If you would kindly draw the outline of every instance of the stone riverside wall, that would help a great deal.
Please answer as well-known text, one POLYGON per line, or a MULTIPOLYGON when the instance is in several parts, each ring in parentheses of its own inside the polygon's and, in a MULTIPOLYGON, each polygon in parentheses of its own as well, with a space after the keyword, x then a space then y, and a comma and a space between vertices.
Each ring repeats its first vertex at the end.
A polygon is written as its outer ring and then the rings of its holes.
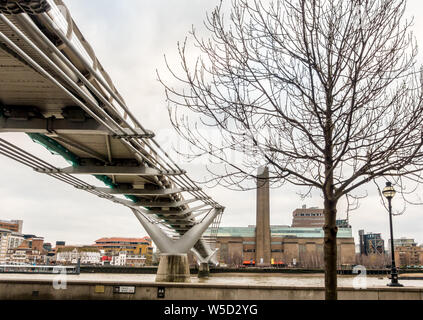
MULTIPOLYGON (((272 287, 266 286, 193 284, 157 283, 150 283, 136 284, 129 282, 93 282, 69 281, 65 290, 55 290, 51 281, 24 281, 9 280, 0 282, 0 300, 52 300, 56 299, 63 300, 73 299, 80 300, 194 300, 319 300, 324 299, 324 288, 282 287, 276 286, 272 287), (116 293, 117 286, 135 286, 135 294, 116 293), (164 287, 164 298, 158 299, 158 291, 163 292, 164 287)), ((423 300, 423 289, 411 288, 374 288, 362 290, 355 290, 351 288, 339 288, 339 300, 423 300)))

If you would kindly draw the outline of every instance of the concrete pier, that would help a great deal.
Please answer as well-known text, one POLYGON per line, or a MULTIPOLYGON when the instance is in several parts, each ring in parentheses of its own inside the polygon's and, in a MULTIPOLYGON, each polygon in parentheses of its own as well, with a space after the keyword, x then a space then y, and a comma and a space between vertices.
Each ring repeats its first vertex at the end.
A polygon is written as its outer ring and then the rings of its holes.
POLYGON ((199 266, 198 274, 198 278, 208 278, 210 274, 210 270, 209 265, 208 263, 201 263, 199 266))
POLYGON ((156 282, 173 282, 186 283, 190 282, 190 274, 188 258, 187 254, 160 254, 160 261, 158 269, 156 278, 156 282))

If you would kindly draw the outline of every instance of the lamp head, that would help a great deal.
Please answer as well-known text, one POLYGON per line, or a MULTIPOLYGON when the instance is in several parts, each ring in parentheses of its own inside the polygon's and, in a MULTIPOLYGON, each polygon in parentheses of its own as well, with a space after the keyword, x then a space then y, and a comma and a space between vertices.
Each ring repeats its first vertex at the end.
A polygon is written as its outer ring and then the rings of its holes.
POLYGON ((388 199, 392 199, 395 196, 396 192, 391 182, 386 182, 386 186, 383 190, 382 192, 384 196, 388 199))

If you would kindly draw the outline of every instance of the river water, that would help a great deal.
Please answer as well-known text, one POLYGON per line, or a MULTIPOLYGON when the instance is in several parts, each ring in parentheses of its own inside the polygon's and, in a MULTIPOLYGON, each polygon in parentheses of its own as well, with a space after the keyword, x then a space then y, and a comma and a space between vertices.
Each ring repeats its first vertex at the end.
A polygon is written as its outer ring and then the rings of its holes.
MULTIPOLYGON (((256 274, 236 273, 218 274, 212 274, 208 279, 198 279, 194 274, 191 278, 192 283, 224 284, 233 285, 253 285, 276 286, 318 287, 324 287, 324 274, 256 274)), ((155 282, 155 274, 141 274, 85 273, 78 275, 66 275, 67 281, 89 281, 110 283, 117 282, 140 283, 155 282)), ((3 280, 52 280, 59 275, 30 274, 0 274, 0 282, 3 280)), ((365 284, 368 288, 377 287, 386 287, 386 284, 390 282, 386 275, 375 276, 371 275, 364 278, 365 284)), ((354 287, 356 283, 363 285, 364 283, 354 279, 358 276, 347 276, 343 275, 338 277, 338 287, 354 287)), ((406 287, 423 288, 423 280, 399 280, 406 287)), ((417 275, 422 277, 422 274, 417 275)))

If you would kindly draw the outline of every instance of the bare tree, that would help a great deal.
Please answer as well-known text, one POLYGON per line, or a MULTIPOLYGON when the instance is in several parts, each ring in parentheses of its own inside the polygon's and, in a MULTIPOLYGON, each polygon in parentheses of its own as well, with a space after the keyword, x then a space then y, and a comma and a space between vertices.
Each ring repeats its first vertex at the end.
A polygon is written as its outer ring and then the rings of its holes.
POLYGON ((252 187, 256 168, 262 165, 269 166, 272 186, 288 183, 304 187, 304 196, 317 189, 324 199, 324 252, 326 299, 337 299, 337 258, 336 227, 337 205, 341 198, 358 196, 359 187, 379 177, 394 177, 396 184, 406 177, 415 181, 419 180, 422 161, 422 115, 423 111, 420 73, 416 65, 417 47, 410 30, 411 22, 404 19, 406 0, 279 0, 271 2, 255 0, 233 0, 229 10, 224 9, 224 1, 207 17, 205 24, 211 35, 209 39, 201 39, 194 28, 188 41, 178 46, 183 69, 179 71, 167 64, 171 74, 178 80, 176 86, 159 78, 166 88, 172 122, 178 133, 192 144, 189 156, 208 156, 213 163, 222 165, 209 168, 213 175, 210 180, 230 188, 244 189, 252 187), (222 141, 208 138, 202 129, 218 129, 222 141), (192 42, 199 51, 198 59, 193 64, 187 48, 192 42), (241 161, 233 161, 232 153, 245 155, 241 161))

